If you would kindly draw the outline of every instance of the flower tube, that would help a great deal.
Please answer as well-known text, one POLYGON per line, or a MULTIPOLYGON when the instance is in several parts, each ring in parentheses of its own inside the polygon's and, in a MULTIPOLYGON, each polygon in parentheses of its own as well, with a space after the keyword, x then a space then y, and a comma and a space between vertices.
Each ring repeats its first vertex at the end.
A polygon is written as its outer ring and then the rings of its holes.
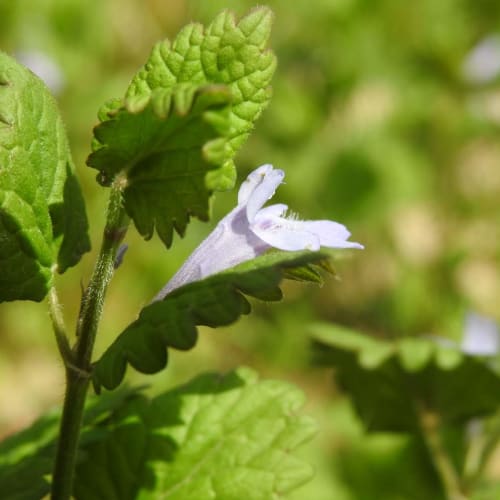
POLYGON ((288 209, 287 205, 277 204, 264 207, 265 203, 273 196, 278 186, 283 182, 284 172, 266 163, 253 171, 242 184, 239 191, 237 206, 221 220, 212 232, 194 251, 178 271, 153 300, 160 300, 173 290, 187 283, 199 280, 256 257, 271 248, 292 251, 306 250, 317 251, 321 246, 333 248, 353 248, 362 249, 363 245, 348 240, 350 233, 344 225, 329 220, 305 221, 300 220, 294 215, 285 215, 288 209))

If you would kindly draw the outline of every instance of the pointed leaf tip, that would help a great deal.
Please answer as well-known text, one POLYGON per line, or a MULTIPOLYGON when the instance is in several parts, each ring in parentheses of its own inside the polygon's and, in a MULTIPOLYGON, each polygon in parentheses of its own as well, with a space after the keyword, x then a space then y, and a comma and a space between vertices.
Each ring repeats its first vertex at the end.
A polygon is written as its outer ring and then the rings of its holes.
POLYGON ((239 22, 238 26, 250 42, 262 48, 264 48, 270 38, 272 25, 274 20, 274 12, 268 7, 262 6, 255 8, 239 22))

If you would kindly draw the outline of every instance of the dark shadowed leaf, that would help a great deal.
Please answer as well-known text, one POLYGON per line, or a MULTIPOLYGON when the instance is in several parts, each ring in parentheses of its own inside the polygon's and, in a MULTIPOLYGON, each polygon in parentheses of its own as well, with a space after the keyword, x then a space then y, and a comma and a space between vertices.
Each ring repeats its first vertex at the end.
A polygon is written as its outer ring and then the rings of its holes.
POLYGON ((494 412, 500 405, 500 376, 483 360, 463 354, 455 347, 445 347, 430 339, 424 338, 409 338, 392 341, 378 340, 348 329, 326 324, 313 326, 313 337, 316 342, 317 362, 336 368, 336 378, 352 398, 356 409, 367 428, 372 431, 412 431, 418 428, 420 409, 437 413, 444 423, 455 423, 494 412))

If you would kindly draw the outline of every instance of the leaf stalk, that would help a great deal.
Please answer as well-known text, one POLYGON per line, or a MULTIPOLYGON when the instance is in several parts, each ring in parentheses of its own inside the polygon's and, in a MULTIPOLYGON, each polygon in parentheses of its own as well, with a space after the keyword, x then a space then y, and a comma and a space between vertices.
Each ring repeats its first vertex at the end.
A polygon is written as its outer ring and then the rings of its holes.
POLYGON ((58 349, 62 359, 63 359, 66 367, 69 363, 73 363, 73 353, 70 346, 63 317, 61 304, 55 287, 54 285, 50 288, 48 296, 49 308, 49 313, 51 320, 53 329, 55 336, 58 349))
POLYGON ((445 496, 447 500, 468 500, 468 496, 463 491, 460 478, 452 461, 443 444, 439 429, 439 419, 437 415, 420 407, 417 411, 420 428, 421 433, 435 469, 441 481, 445 496))

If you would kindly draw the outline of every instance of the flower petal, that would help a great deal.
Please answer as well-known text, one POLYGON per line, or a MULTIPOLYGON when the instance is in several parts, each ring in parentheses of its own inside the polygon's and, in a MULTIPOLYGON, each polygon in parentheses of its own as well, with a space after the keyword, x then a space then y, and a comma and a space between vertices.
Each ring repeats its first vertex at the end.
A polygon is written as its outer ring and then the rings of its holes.
POLYGON ((260 210, 255 217, 254 223, 250 225, 250 229, 260 238, 267 243, 282 250, 317 250, 322 246, 333 248, 364 248, 359 243, 347 241, 350 234, 346 227, 341 224, 329 220, 311 221, 300 221, 277 216, 279 212, 283 213, 283 205, 274 205, 260 210))
POLYGON ((254 223, 250 225, 250 229, 261 239, 268 244, 276 248, 289 251, 304 250, 306 249, 315 251, 320 249, 320 240, 317 235, 303 229, 300 221, 294 221, 281 217, 272 216, 264 217, 260 216, 262 211, 261 210, 254 223))
POLYGON ((327 220, 320 220, 318 221, 306 221, 300 222, 304 230, 314 233, 319 237, 321 246, 324 246, 332 248, 355 248, 364 249, 363 245, 355 242, 347 241, 351 234, 343 224, 327 220))
POLYGON ((275 204, 263 208, 258 211, 254 218, 254 222, 257 223, 258 220, 266 219, 272 217, 280 217, 288 210, 288 206, 285 204, 275 204))
POLYGON ((256 169, 250 173, 246 179, 241 185, 238 194, 238 205, 246 204, 248 200, 252 193, 255 189, 262 181, 263 177, 267 175, 273 170, 273 166, 270 164, 264 164, 256 169))
POLYGON ((269 170, 262 174, 260 181, 255 187, 248 197, 246 212, 249 223, 252 223, 257 212, 261 209, 265 202, 272 197, 276 189, 283 180, 285 174, 282 170, 276 169, 269 170))

